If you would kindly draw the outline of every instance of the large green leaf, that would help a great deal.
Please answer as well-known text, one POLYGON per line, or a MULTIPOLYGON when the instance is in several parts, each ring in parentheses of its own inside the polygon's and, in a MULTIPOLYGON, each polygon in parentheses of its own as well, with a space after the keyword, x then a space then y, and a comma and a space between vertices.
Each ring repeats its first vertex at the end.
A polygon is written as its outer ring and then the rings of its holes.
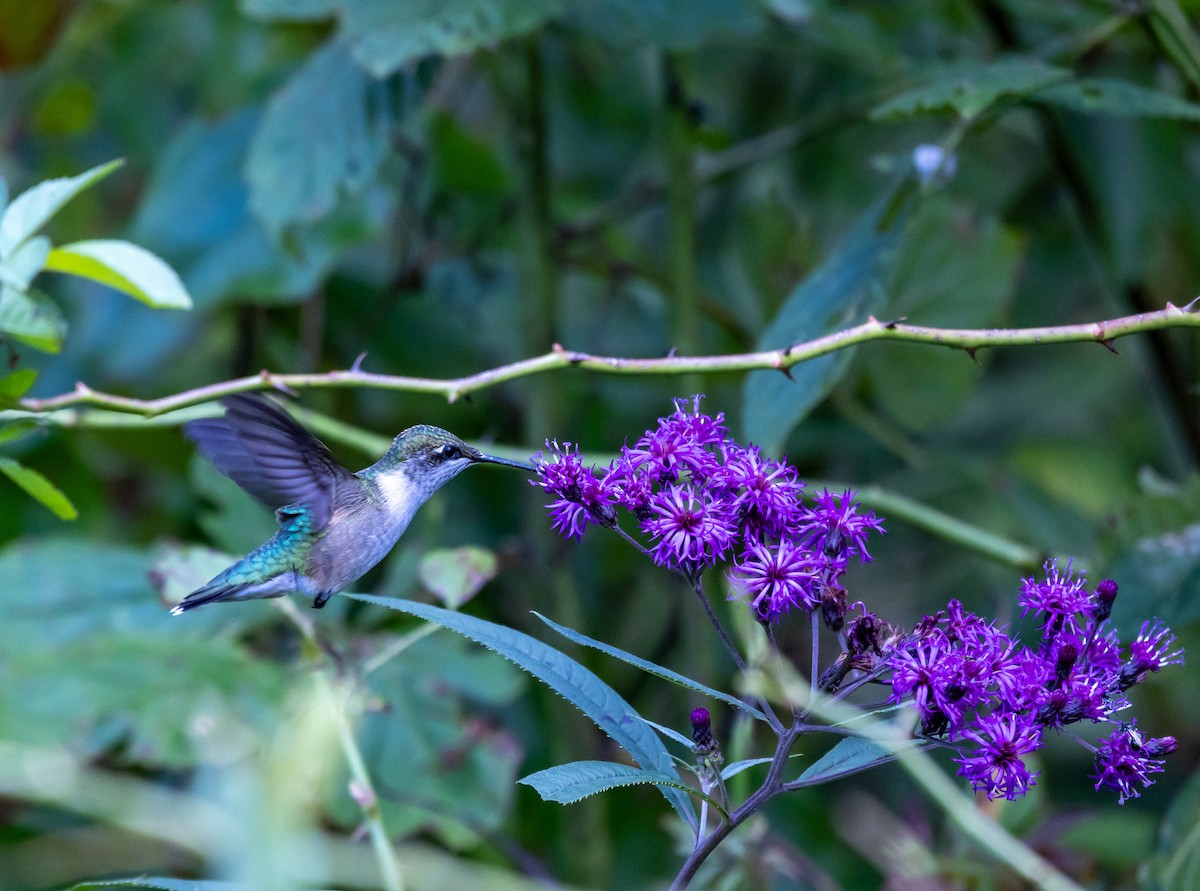
POLYGON ((470 52, 534 30, 563 9, 563 0, 405 0, 340 0, 341 32, 358 62, 376 77, 385 77, 405 65, 430 55, 450 56, 470 52))
POLYGON ((78 511, 64 493, 41 473, 10 458, 0 457, 0 471, 28 494, 61 519, 66 520, 75 520, 78 516, 78 511))
MULTIPOLYGON (((439 634, 424 638, 366 677, 372 708, 363 714, 358 731, 359 745, 377 791, 389 831, 395 834, 434 830, 451 847, 462 844, 466 836, 498 830, 508 816, 523 749, 510 733, 480 715, 479 707, 466 707, 467 701, 483 706, 485 713, 499 713, 507 709, 524 687, 528 679, 505 659, 457 635, 439 634)), ((361 808, 348 796, 348 783, 334 783, 333 816, 351 829, 361 822, 361 808)))
POLYGON ((1200 121, 1200 105, 1170 93, 1141 86, 1128 81, 1113 79, 1081 79, 1055 85, 1032 94, 1029 99, 1036 102, 1051 104, 1077 111, 1131 117, 1146 117, 1169 118, 1191 121, 1200 121))
POLYGON ((123 292, 154 308, 177 309, 190 309, 193 303, 182 282, 172 268, 154 254, 132 243, 116 240, 92 240, 78 242, 54 248, 49 254, 45 264, 46 269, 93 280, 123 292))
POLYGON ((116 160, 97 166, 74 177, 48 180, 38 184, 15 198, 7 207, 0 219, 0 257, 6 257, 27 240, 32 237, 69 201, 81 192, 118 168, 124 162, 116 160))
POLYGON ((591 37, 615 47, 626 48, 632 45, 652 45, 674 50, 694 48, 717 37, 747 34, 760 28, 766 21, 761 0, 576 0, 568 5, 565 21, 591 37))
POLYGON ((1068 69, 1051 66, 1039 60, 1024 58, 1010 58, 984 64, 956 65, 939 72, 924 86, 902 93, 872 111, 873 118, 899 118, 928 113, 953 112, 964 118, 974 118, 1003 99, 1024 97, 1070 78, 1072 73, 1068 69))
MULTIPOLYGON (((659 738, 646 724, 632 707, 593 673, 561 652, 521 632, 474 617, 420 603, 393 598, 351 594, 354 599, 407 613, 441 625, 467 637, 504 656, 548 685, 578 708, 636 759, 644 769, 667 775, 674 772, 674 762, 659 738)), ((690 800, 679 789, 661 788, 662 793, 686 822, 694 827, 696 819, 690 800)))
POLYGON ((699 794, 693 787, 687 785, 674 772, 667 774, 647 770, 631 765, 600 761, 579 761, 552 767, 524 777, 518 782, 533 787, 544 800, 570 804, 611 789, 630 786, 651 784, 662 787, 669 787, 699 794))
POLYGON ((1142 887, 1156 891, 1188 891, 1200 886, 1200 772, 1195 772, 1178 792, 1162 822, 1159 832, 1158 843, 1152 857, 1144 864, 1141 877, 1144 883, 1142 887))
POLYGON ((758 709, 732 695, 707 686, 671 670, 636 656, 618 648, 593 639, 574 630, 558 624, 535 611, 534 615, 558 633, 575 643, 596 649, 656 676, 691 690, 724 702, 749 714, 759 720, 766 721, 765 715, 758 709))
MULTIPOLYGON (((979 328, 1004 324, 1020 270, 1024 244, 1016 231, 1001 224, 996 217, 978 215, 941 192, 924 198, 897 252, 889 290, 888 315, 905 318, 914 324, 966 328, 979 328)), ((906 430, 925 431, 954 421, 974 394, 982 370, 964 351, 906 347, 865 349, 860 358, 876 404, 906 430)))
POLYGON ((227 630, 244 612, 218 608, 172 618, 156 595, 148 579, 153 554, 104 543, 57 537, 49 540, 24 540, 0 551, 0 610, 5 616, 5 645, 0 654, 0 723, 9 739, 36 745, 72 745, 90 750, 115 747, 131 759, 145 764, 183 767, 194 763, 196 741, 190 729, 197 715, 219 702, 252 725, 265 726, 272 720, 285 688, 285 672, 279 665, 248 653, 227 630))
MULTIPOLYGON (((886 305, 882 282, 901 234, 912 190, 902 183, 899 191, 890 190, 863 214, 833 253, 793 290, 758 341, 758 349, 782 349, 865 320, 886 305)), ((775 371, 757 371, 748 375, 743 389, 745 438, 761 446, 767 454, 779 454, 789 433, 809 411, 825 397, 846 371, 853 351, 846 349, 793 366, 790 377, 775 371)))
MULTIPOLYGON (((331 41, 312 54, 303 67, 268 101, 261 121, 250 144, 245 167, 251 209, 268 230, 276 234, 289 225, 318 221, 332 212, 343 193, 356 195, 372 180, 390 145, 393 99, 387 84, 372 80, 352 59, 341 41, 331 41)), ((408 4, 395 4, 396 9, 408 8, 408 4)))
POLYGON ((9 255, 0 260, 0 284, 9 285, 23 292, 27 290, 32 281, 44 268, 51 249, 51 242, 44 235, 26 240, 9 255))
POLYGON ((0 334, 6 334, 30 346, 45 352, 56 353, 60 350, 66 334, 67 324, 61 310, 55 302, 43 293, 33 289, 23 292, 9 285, 0 285, 0 334))

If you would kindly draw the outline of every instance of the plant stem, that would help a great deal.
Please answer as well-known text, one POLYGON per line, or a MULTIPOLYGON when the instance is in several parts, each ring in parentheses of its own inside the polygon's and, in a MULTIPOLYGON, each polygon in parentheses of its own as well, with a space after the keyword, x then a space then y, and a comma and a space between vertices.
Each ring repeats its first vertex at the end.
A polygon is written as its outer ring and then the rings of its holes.
POLYGON ((840 331, 778 349, 736 354, 647 358, 600 356, 556 346, 548 353, 458 378, 439 379, 371 373, 358 368, 310 374, 277 374, 267 370, 154 399, 140 399, 97 391, 80 381, 72 391, 45 398, 23 398, 18 407, 39 414, 73 406, 93 406, 136 415, 153 416, 243 392, 263 390, 292 390, 342 388, 368 388, 439 395, 453 403, 464 396, 526 377, 573 367, 605 374, 633 376, 739 372, 764 369, 783 371, 803 362, 850 347, 877 340, 919 343, 973 352, 988 347, 1084 343, 1097 343, 1107 346, 1120 337, 1170 328, 1200 327, 1200 314, 1191 302, 1182 308, 1169 303, 1164 310, 1081 324, 1013 329, 950 329, 880 321, 873 318, 840 331))
POLYGON ((717 825, 707 837, 701 839, 685 861, 671 885, 671 891, 679 891, 687 887, 704 861, 735 828, 755 813, 782 789, 782 773, 794 744, 801 732, 797 727, 791 727, 780 736, 765 781, 742 805, 730 813, 728 818, 717 825))

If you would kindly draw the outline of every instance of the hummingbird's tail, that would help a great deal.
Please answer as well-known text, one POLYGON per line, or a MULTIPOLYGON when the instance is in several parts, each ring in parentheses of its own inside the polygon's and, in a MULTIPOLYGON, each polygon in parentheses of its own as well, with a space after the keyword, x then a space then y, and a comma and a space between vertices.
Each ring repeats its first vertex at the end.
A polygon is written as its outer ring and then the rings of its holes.
POLYGON ((191 593, 171 610, 171 615, 180 615, 187 611, 209 603, 227 599, 239 599, 238 596, 251 586, 247 584, 217 584, 211 583, 191 593))

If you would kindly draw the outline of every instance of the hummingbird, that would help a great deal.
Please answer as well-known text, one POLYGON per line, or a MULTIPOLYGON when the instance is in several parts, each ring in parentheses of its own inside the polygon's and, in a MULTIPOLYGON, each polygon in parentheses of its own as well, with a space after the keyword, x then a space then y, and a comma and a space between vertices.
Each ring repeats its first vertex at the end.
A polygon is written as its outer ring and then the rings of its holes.
POLYGON ((485 454, 443 429, 427 425, 412 426, 396 436, 386 454, 372 465, 353 474, 335 458, 328 448, 274 402, 257 394, 240 394, 223 398, 224 417, 193 421, 185 425, 185 434, 216 468, 273 511, 280 526, 273 537, 188 596, 171 610, 173 616, 212 602, 278 597, 293 591, 313 599, 312 608, 322 608, 331 597, 364 575, 387 555, 405 531, 419 507, 445 483, 473 464, 490 463, 534 471, 533 465, 485 454))

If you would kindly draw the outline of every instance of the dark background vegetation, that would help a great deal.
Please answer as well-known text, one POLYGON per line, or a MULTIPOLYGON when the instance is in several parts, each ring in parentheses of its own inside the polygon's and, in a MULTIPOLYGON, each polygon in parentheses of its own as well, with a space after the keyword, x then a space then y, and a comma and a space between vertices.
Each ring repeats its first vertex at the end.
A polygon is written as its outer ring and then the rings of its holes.
MULTIPOLYGON (((949 327, 1040 326, 1100 320, 1187 302, 1199 290, 1200 38, 1175 2, 822 2, 818 0, 246 0, 234 2, 0 0, 0 168, 12 192, 122 156, 126 166, 67 207, 50 228, 57 239, 123 236, 157 253, 179 270, 196 303, 192 313, 160 313, 99 287, 45 282, 72 324, 59 356, 3 345, 0 357, 41 372, 34 396, 89 386, 146 398, 261 370, 321 372, 353 364, 384 373, 451 378, 547 351, 553 343, 611 356, 703 355, 781 346, 876 316, 949 327), (913 149, 939 142, 956 157, 955 175, 913 188, 913 149), (874 220, 899 187, 892 217, 874 220)), ((271 532, 271 517, 198 460, 176 425, 61 416, 8 450, 55 481, 81 511, 68 525, 10 486, 0 494, 0 889, 35 889, 131 873, 245 879, 288 857, 319 887, 378 887, 369 847, 344 842, 358 822, 336 751, 305 751, 304 698, 318 656, 271 604, 221 605, 171 620, 161 602, 222 561, 195 545, 240 555, 271 532), (177 836, 214 800, 240 816, 228 834, 177 836), (280 841, 303 830, 331 845, 313 866, 313 845, 280 841)), ((613 377, 572 370, 516 380, 461 400, 365 389, 304 391, 302 406, 386 437, 419 422, 528 454, 553 437, 608 455, 670 410, 670 398, 700 391, 736 434, 786 454, 806 478, 878 488, 950 514, 970 541, 980 528, 1120 582, 1115 620, 1127 636, 1154 614, 1194 640, 1200 559, 1197 336, 1188 328, 1118 340, 1119 356, 1092 343, 966 352, 880 341, 796 369, 794 383, 773 372, 680 377, 613 377)), ((419 642, 371 676, 360 740, 394 836, 405 838, 412 887, 525 887, 536 876, 587 887, 646 887, 674 875, 683 841, 654 789, 619 790, 564 809, 514 781, 554 762, 621 756, 584 718, 501 660, 442 631, 419 642)), ((421 555, 467 544, 497 553, 500 571, 466 609, 559 644, 531 610, 716 685, 730 686, 730 666, 682 585, 611 536, 553 541, 536 491, 515 474, 479 469, 454 482, 424 509, 392 557, 357 590, 425 599, 421 555)), ((974 854, 894 766, 779 801, 715 854, 712 887, 870 887, 916 875, 966 888, 1018 887, 1006 870, 974 854)), ((1123 807, 1092 789, 1082 748, 1051 744, 1030 797, 989 811, 1090 887, 1189 886, 1169 865, 1195 856, 1177 831, 1196 822, 1192 774, 1200 741, 1197 671, 1186 665, 1136 691, 1140 727, 1181 741, 1160 784, 1123 807)), ((850 592, 904 626, 953 598, 1016 625, 1015 592, 1034 566, 994 561, 880 505, 889 529, 850 592)), ((353 665, 418 626, 337 598, 316 627, 353 665)), ((682 729, 695 700, 596 653, 571 651, 654 721, 682 729)), ((742 739, 731 714, 707 703, 731 757, 767 754, 766 741, 742 739)), ((355 432, 326 439, 354 470, 375 460, 374 442, 355 432)), ((779 634, 804 665, 805 630, 799 622, 779 634)), ((712 597, 724 611, 725 582, 710 580, 712 597)))

